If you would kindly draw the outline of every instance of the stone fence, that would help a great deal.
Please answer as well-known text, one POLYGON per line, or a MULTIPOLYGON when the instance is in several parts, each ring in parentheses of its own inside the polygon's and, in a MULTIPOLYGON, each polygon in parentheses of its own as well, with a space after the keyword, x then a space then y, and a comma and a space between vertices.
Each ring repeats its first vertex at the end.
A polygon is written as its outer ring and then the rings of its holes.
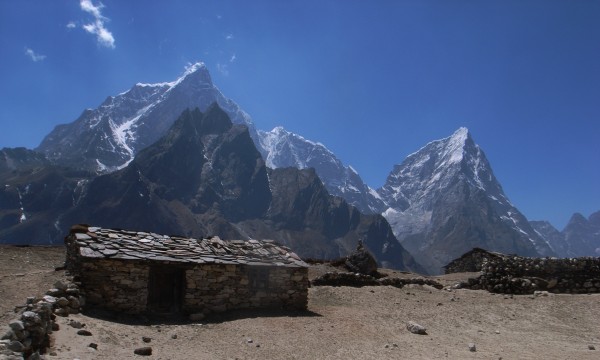
POLYGON ((554 293, 600 293, 600 258, 593 258, 589 257, 560 259, 554 258, 530 258, 514 256, 494 256, 485 258, 482 263, 480 276, 469 280, 464 286, 473 289, 482 289, 497 293, 520 294, 530 294, 536 291, 548 291, 554 293))
POLYGON ((43 298, 29 297, 25 305, 17 307, 17 318, 11 322, 0 340, 0 359, 27 359, 32 360, 41 359, 50 344, 49 334, 59 329, 55 321, 56 316, 67 316, 74 313, 78 313, 84 301, 80 296, 78 287, 74 284, 57 281, 54 288, 48 290, 43 298))

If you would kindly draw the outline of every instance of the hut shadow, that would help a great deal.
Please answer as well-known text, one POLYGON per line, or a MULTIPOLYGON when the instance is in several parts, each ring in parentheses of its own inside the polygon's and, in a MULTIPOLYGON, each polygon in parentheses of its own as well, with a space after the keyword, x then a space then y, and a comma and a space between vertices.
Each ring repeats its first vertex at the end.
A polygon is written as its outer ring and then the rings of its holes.
POLYGON ((316 317, 322 317, 321 314, 308 310, 265 309, 240 309, 232 310, 222 313, 214 313, 199 321, 193 321, 186 315, 181 313, 169 314, 146 313, 137 315, 125 314, 102 309, 91 309, 81 312, 85 316, 105 321, 127 325, 149 326, 150 325, 181 325, 204 324, 213 324, 224 323, 241 319, 286 317, 291 318, 316 317))

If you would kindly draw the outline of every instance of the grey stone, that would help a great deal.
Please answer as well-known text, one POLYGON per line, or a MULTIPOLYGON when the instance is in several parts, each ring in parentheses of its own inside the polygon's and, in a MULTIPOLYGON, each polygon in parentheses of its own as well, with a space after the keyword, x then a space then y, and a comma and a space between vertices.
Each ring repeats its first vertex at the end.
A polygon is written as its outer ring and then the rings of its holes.
POLYGON ((62 296, 64 293, 65 292, 59 289, 53 288, 47 291, 46 294, 47 295, 51 296, 56 297, 62 296))
POLYGON ((90 331, 83 329, 81 329, 77 331, 77 335, 88 336, 92 336, 92 333, 90 331))
POLYGON ((69 305, 69 301, 68 299, 64 297, 60 297, 59 299, 58 297, 57 304, 61 307, 65 307, 69 305))
POLYGON ((98 346, 99 345, 95 343, 91 343, 87 346, 96 350, 97 350, 98 346))
POLYGON ((142 336, 142 341, 145 343, 150 343, 152 339, 149 337, 144 336, 143 338, 142 336))
POLYGON ((419 324, 412 321, 409 321, 406 326, 407 330, 412 333, 415 334, 423 335, 427 335, 426 328, 423 326, 419 324))
POLYGON ((44 301, 53 305, 57 302, 57 298, 53 296, 47 295, 46 294, 43 298, 44 301))
POLYGON ((84 327, 84 323, 83 325, 80 321, 75 320, 71 320, 69 323, 70 326, 76 329, 82 329, 80 328, 84 327))
POLYGON ((476 345, 473 343, 469 343, 468 345, 469 351, 474 352, 476 352, 476 345))
POLYGON ((7 348, 12 351, 18 352, 22 352, 25 350, 25 346, 19 341, 12 341, 8 344, 7 348))
POLYGON ((16 320, 9 323, 10 328, 14 331, 21 331, 25 329, 22 321, 18 320, 16 320))
POLYGON ((588 349, 591 350, 596 350, 595 347, 595 346, 590 344, 589 346, 588 344, 588 349))
POLYGON ((144 356, 148 356, 152 355, 152 348, 150 347, 142 347, 134 350, 134 354, 144 356))

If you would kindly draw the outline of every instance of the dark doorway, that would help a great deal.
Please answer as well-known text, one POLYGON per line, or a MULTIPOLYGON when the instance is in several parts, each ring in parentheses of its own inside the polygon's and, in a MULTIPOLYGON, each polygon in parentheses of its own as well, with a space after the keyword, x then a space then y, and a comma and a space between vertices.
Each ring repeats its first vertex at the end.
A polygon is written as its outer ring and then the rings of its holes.
POLYGON ((149 311, 158 314, 175 314, 181 311, 185 280, 185 270, 176 268, 160 266, 151 267, 149 275, 148 292, 148 300, 147 307, 149 311))

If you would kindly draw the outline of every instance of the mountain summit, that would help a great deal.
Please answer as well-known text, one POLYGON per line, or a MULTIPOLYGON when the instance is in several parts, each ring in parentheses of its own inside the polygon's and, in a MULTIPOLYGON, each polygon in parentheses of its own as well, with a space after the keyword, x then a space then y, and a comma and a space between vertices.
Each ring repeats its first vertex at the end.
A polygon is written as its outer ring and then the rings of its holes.
POLYGON ((227 113, 234 123, 245 124, 249 127, 252 137, 256 139, 256 132, 249 116, 232 101, 224 97, 214 85, 207 68, 203 63, 197 63, 188 67, 181 77, 172 82, 149 84, 138 83, 129 90, 115 96, 110 96, 96 109, 85 110, 77 120, 69 124, 57 126, 50 134, 46 136, 36 150, 45 154, 48 159, 58 164, 91 170, 101 173, 111 172, 125 167, 139 151, 153 143, 163 136, 182 112, 187 109, 197 107, 203 111, 216 101, 227 113))
POLYGON ((550 247, 531 227, 527 220, 506 197, 483 151, 474 141, 468 129, 460 128, 449 137, 431 142, 416 152, 408 156, 403 163, 394 167, 382 188, 378 189, 378 193, 388 206, 383 212, 401 243, 423 264, 433 272, 440 272, 443 265, 475 247, 481 247, 490 250, 529 256, 554 255, 550 247))

